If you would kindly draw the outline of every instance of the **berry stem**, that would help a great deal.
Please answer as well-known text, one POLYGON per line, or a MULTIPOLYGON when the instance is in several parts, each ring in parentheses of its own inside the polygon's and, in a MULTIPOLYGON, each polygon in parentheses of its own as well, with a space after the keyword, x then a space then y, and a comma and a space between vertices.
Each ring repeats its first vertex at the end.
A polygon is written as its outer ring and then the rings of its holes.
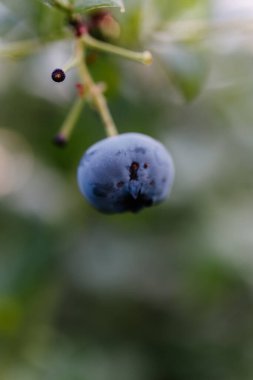
POLYGON ((66 143, 67 142, 73 130, 81 111, 84 103, 84 98, 80 97, 78 97, 69 112, 58 134, 56 135, 59 136, 63 141, 64 139, 66 143))
POLYGON ((113 136, 118 134, 117 129, 110 112, 105 98, 103 94, 103 89, 98 85, 94 82, 92 76, 91 76, 85 61, 85 50, 81 39, 77 39, 77 50, 79 65, 79 69, 80 75, 83 81, 83 83, 87 89, 96 108, 99 113, 102 120, 104 124, 107 136, 113 136))
POLYGON ((85 45, 91 48, 106 52, 115 54, 125 58, 139 62, 145 64, 151 64, 152 62, 152 56, 150 52, 148 51, 140 52, 136 52, 126 49, 107 43, 98 40, 94 38, 88 34, 84 34, 82 37, 82 40, 85 45))
POLYGON ((65 73, 71 69, 77 66, 79 62, 79 58, 78 57, 74 57, 68 61, 62 68, 62 69, 65 73))

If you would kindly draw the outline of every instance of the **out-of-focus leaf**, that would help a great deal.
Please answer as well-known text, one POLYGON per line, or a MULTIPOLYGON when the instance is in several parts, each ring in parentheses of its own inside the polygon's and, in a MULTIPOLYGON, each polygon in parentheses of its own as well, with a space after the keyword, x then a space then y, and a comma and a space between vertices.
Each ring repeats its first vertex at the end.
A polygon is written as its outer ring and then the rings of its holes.
POLYGON ((160 1, 153 0, 153 5, 156 10, 158 14, 160 19, 169 19, 174 18, 174 17, 186 12, 186 11, 190 11, 191 13, 196 12, 196 10, 202 9, 206 9, 207 1, 205 0, 182 0, 178 1, 158 0, 160 1))
POLYGON ((20 325, 23 313, 23 310, 22 305, 19 300, 15 297, 11 297, 6 295, 5 296, 1 296, 0 301, 0 335, 8 336, 16 332, 17 329, 20 325))
POLYGON ((194 99, 201 91, 205 82, 205 79, 207 75, 208 67, 206 58, 201 52, 197 50, 193 50, 189 48, 184 46, 179 46, 171 45, 167 47, 159 49, 158 55, 162 62, 172 82, 180 92, 186 101, 190 101, 194 99))
POLYGON ((29 8, 30 14, 29 24, 35 32, 39 37, 44 37, 48 39, 55 39, 59 38, 59 39, 64 37, 64 30, 63 26, 66 24, 65 16, 62 12, 56 11, 54 12, 52 8, 46 7, 42 4, 37 1, 33 6, 29 8))
MULTIPOLYGON (((64 5, 73 4, 76 11, 80 12, 84 12, 104 7, 116 7, 120 8, 123 13, 125 10, 125 8, 123 0, 78 0, 64 1, 60 0, 64 5)), ((49 5, 54 5, 54 0, 43 0, 43 3, 49 5)))
POLYGON ((0 33, 1 37, 7 32, 16 26, 19 21, 14 13, 6 6, 0 3, 0 33))
POLYGON ((127 4, 127 12, 124 14, 116 16, 120 23, 121 28, 121 32, 120 37, 122 46, 136 46, 136 44, 140 42, 140 37, 142 26, 144 14, 143 13, 143 7, 142 3, 138 2, 134 2, 134 4, 130 3, 127 4))
POLYGON ((92 10, 99 8, 106 7, 118 7, 123 12, 125 9, 124 4, 122 0, 86 0, 88 1, 82 0, 76 0, 74 4, 76 10, 80 12, 84 12, 92 10))
MULTIPOLYGON (((42 4, 43 3, 50 6, 52 5, 52 6, 56 5, 57 1, 55 0, 42 0, 42 4)), ((68 6, 71 2, 71 4, 74 2, 66 0, 61 0, 57 2, 59 3, 57 4, 62 4, 64 6, 68 6)))

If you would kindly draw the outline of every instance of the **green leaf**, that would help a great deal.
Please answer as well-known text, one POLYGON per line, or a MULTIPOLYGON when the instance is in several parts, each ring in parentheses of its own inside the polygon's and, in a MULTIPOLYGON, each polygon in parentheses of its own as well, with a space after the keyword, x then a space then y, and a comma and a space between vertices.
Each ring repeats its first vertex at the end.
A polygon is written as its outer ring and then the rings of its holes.
POLYGON ((205 55, 200 51, 185 46, 175 45, 171 45, 161 50, 158 53, 164 67, 168 74, 171 81, 186 101, 191 101, 199 95, 204 85, 208 70, 208 64, 205 55))
POLYGON ((116 7, 120 8, 121 12, 124 12, 125 10, 124 4, 123 0, 76 0, 74 4, 75 6, 75 10, 79 12, 85 12, 96 9, 106 7, 116 7))

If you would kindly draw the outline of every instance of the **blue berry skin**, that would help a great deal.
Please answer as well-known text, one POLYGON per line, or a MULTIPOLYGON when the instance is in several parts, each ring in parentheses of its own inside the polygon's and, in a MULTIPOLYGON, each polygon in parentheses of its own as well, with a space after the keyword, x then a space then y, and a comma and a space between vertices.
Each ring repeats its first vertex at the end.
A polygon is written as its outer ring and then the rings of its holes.
POLYGON ((164 200, 170 191, 174 177, 174 167, 172 159, 169 153, 161 143, 150 137, 143 134, 135 133, 126 133, 115 136, 106 138, 96 143, 87 150, 80 161, 77 174, 80 191, 95 208, 104 213, 120 213, 128 211, 137 212, 143 208, 156 204, 164 200))

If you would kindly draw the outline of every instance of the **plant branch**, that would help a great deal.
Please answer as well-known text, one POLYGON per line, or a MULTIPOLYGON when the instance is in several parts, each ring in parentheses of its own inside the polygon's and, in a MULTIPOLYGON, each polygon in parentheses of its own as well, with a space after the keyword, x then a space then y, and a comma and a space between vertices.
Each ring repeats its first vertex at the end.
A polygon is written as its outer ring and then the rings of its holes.
POLYGON ((105 98, 102 92, 101 87, 94 83, 93 79, 90 74, 85 61, 83 44, 81 39, 77 39, 77 53, 79 57, 79 67, 80 75, 82 79, 84 85, 90 95, 93 102, 104 124, 107 136, 113 136, 118 134, 116 126, 113 120, 110 112, 105 98))
POLYGON ((126 49, 107 43, 98 40, 92 37, 88 34, 84 34, 82 37, 82 40, 85 45, 91 48, 106 52, 115 54, 125 58, 139 62, 145 64, 151 64, 152 62, 152 56, 150 52, 149 51, 139 52, 134 52, 130 50, 126 49))
POLYGON ((71 69, 75 67, 79 64, 79 57, 74 57, 68 61, 62 68, 62 69, 65 73, 71 69))
POLYGON ((69 112, 57 136, 58 140, 61 139, 61 142, 65 144, 69 138, 73 130, 81 111, 84 103, 84 98, 79 96, 76 100, 69 112))

